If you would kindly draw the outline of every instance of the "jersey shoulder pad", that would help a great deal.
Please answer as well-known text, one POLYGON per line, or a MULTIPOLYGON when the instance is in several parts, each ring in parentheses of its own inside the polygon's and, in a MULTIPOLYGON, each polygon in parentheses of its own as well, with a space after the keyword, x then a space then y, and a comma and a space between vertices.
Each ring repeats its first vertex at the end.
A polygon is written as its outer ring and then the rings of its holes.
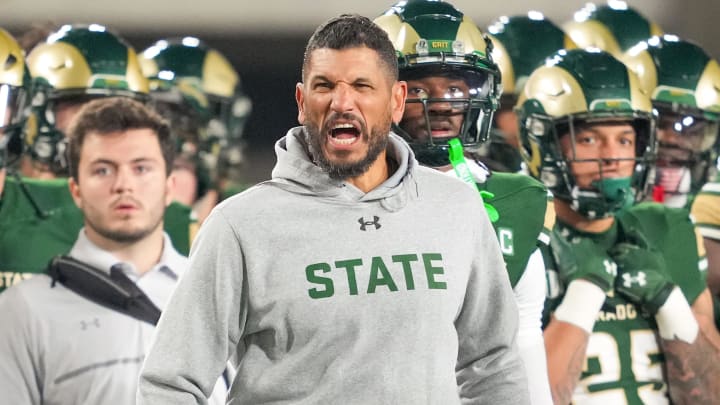
POLYGON ((618 214, 618 218, 623 225, 628 226, 636 226, 640 225, 646 230, 649 235, 656 233, 663 233, 677 229, 676 227, 680 225, 687 227, 693 226, 689 212, 686 208, 672 208, 656 202, 642 202, 627 209, 618 214))
POLYGON ((720 182, 705 183, 700 193, 694 199, 691 209, 691 214, 697 225, 699 231, 703 236, 711 239, 720 240, 720 182))
POLYGON ((1 203, 0 215, 3 219, 18 220, 29 217, 34 217, 38 215, 37 209, 42 213, 46 213, 65 207, 76 207, 69 190, 67 179, 44 179, 16 178, 9 175, 5 181, 1 203))
POLYGON ((650 202, 645 202, 632 207, 620 214, 618 218, 623 229, 633 228, 639 230, 647 238, 649 243, 657 249, 662 252, 668 269, 674 282, 679 285, 691 305, 704 289, 707 264, 703 242, 692 221, 688 210, 684 208, 671 208, 658 203, 650 202))
POLYGON ((493 200, 499 200, 512 198, 521 199, 526 203, 533 204, 540 206, 545 206, 547 202, 547 188, 539 181, 527 175, 515 173, 493 172, 484 185, 486 190, 494 194, 493 200))
POLYGON ((188 255, 190 246, 197 231, 198 226, 191 207, 173 200, 166 208, 164 216, 164 229, 168 234, 174 245, 177 251, 184 255, 188 255))

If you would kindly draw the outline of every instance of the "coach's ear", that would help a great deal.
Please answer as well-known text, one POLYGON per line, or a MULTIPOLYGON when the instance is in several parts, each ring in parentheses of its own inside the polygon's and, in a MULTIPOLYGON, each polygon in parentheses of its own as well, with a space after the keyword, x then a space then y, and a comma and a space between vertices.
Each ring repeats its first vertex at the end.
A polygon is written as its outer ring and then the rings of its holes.
POLYGON ((399 123, 403 117, 407 95, 407 82, 403 81, 398 81, 392 86, 391 107, 391 111, 393 123, 399 123))
POLYGON ((295 96, 298 108, 298 120, 299 124, 304 125, 305 118, 304 105, 304 85, 301 81, 296 84, 296 89, 295 96))

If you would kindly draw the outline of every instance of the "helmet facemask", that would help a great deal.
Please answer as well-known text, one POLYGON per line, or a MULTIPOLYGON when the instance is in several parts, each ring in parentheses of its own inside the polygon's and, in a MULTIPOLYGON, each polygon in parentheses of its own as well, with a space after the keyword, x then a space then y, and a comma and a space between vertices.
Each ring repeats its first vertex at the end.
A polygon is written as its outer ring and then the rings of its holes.
POLYGON ((24 124, 26 101, 27 94, 24 88, 5 84, 0 84, 0 169, 12 164, 22 154, 22 129, 24 124))
POLYGON ((492 56, 493 44, 489 37, 480 30, 471 19, 449 3, 438 1, 427 0, 410 2, 400 1, 374 21, 387 33, 395 48, 398 59, 399 80, 409 81, 404 115, 400 122, 393 126, 393 130, 405 138, 413 149, 418 161, 427 166, 438 167, 450 165, 448 141, 458 139, 465 149, 474 150, 487 139, 492 120, 493 113, 498 107, 501 90, 501 78, 500 71, 492 56))
POLYGON ((197 145, 201 136, 201 131, 202 123, 207 119, 198 115, 198 110, 188 103, 177 88, 172 88, 162 91, 153 91, 150 96, 152 105, 157 112, 168 121, 175 137, 181 144, 188 143, 197 145))
POLYGON ((657 175, 655 179, 655 185, 660 187, 667 197, 683 200, 678 203, 682 206, 686 203, 688 194, 695 194, 716 172, 715 161, 717 157, 716 148, 718 140, 718 132, 720 127, 717 114, 706 113, 699 109, 693 108, 684 108, 669 103, 655 102, 655 107, 659 114, 658 129, 657 175))
MULTIPOLYGON (((610 113, 586 113, 567 116, 556 119, 535 114, 527 118, 525 128, 529 139, 544 151, 539 174, 539 178, 553 193, 556 199, 567 201, 572 209, 588 219, 596 219, 608 217, 644 198, 648 191, 654 155, 654 122, 648 113, 635 113, 633 117, 614 115, 610 113), (605 158, 584 158, 578 154, 578 134, 597 125, 621 125, 628 124, 633 128, 635 145, 633 157, 605 158), (614 162, 619 166, 625 166, 632 161, 633 168, 626 178, 608 174, 605 166, 614 162), (575 172, 583 164, 585 175, 591 173, 597 178, 589 184, 579 185, 579 175, 575 172), (595 170, 586 165, 597 165, 595 170)), ((528 155, 530 145, 525 145, 524 153, 528 155)))
POLYGON ((448 140, 458 138, 467 150, 474 150, 487 139, 492 120, 493 113, 497 107, 497 85, 499 78, 491 70, 473 69, 461 65, 445 63, 424 64, 417 65, 403 69, 400 73, 401 80, 408 81, 408 97, 406 101, 405 114, 399 124, 395 125, 395 131, 406 139, 415 152, 417 160, 426 166, 438 167, 449 165, 448 148, 448 140))
POLYGON ((148 82, 142 75, 134 49, 120 37, 98 24, 85 25, 66 25, 48 36, 45 42, 37 45, 27 56, 28 67, 32 78, 31 125, 27 126, 25 142, 34 161, 44 166, 57 176, 68 176, 67 159, 65 155, 66 143, 63 125, 58 126, 58 109, 60 104, 73 104, 77 106, 92 99, 106 97, 127 97, 143 102, 148 101, 148 82))
POLYGON ((50 90, 44 91, 36 88, 31 108, 36 129, 35 134, 26 133, 26 141, 29 153, 33 161, 45 166, 56 176, 69 176, 69 168, 66 154, 67 148, 67 140, 64 132, 58 125, 60 114, 59 109, 68 109, 77 110, 84 104, 96 97, 84 94, 80 91, 74 92, 64 92, 56 94, 50 90))
MULTIPOLYGON (((175 108, 186 111, 183 117, 171 118, 173 129, 177 132, 182 132, 192 144, 195 162, 213 182, 221 181, 231 175, 235 178, 240 178, 239 166, 243 159, 243 129, 251 110, 252 102, 242 91, 239 76, 230 62, 216 50, 208 47, 203 41, 193 37, 186 37, 158 41, 142 53, 141 62, 145 76, 150 80, 153 98, 161 97, 167 99, 171 94, 174 99, 167 101, 182 105, 175 108)), ((173 112, 161 112, 162 116, 173 117, 173 112)))

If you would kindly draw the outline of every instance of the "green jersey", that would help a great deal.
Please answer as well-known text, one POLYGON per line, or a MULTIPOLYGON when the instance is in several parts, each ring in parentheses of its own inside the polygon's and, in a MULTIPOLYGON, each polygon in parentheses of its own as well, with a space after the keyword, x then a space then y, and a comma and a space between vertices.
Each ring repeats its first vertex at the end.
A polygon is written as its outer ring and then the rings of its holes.
MULTIPOLYGON (((716 181, 706 183, 702 188, 692 203, 691 213, 696 222, 697 228, 702 237, 715 240, 720 242, 720 182, 716 181)), ((715 320, 716 327, 720 328, 720 297, 714 294, 712 296, 713 300, 715 320)))
POLYGON ((45 180, 23 179, 19 181, 14 178, 8 177, 5 182, 0 203, 0 274, 0 292, 37 272, 42 272, 49 261, 53 256, 67 252, 74 242, 83 224, 83 217, 71 198, 66 180, 45 180))
POLYGON ((691 211, 693 216, 696 221, 698 229, 703 236, 710 239, 720 240, 720 182, 709 182, 704 185, 694 200, 691 211))
POLYGON ((524 272, 531 254, 536 250, 538 242, 547 244, 549 240, 549 231, 554 220, 554 210, 547 211, 548 207, 552 202, 544 185, 538 181, 528 176, 520 174, 497 172, 493 172, 485 182, 477 185, 482 190, 490 192, 495 196, 485 201, 497 209, 500 218, 492 224, 496 232, 505 261, 511 284, 514 289, 524 272))
MULTIPOLYGON (((656 336, 657 326, 654 318, 645 313, 623 297, 610 291, 598 315, 588 343, 585 366, 579 383, 573 396, 573 404, 599 403, 610 404, 669 404, 666 384, 663 378, 664 359, 656 336)), ((564 254, 554 241, 558 238, 569 240, 576 238, 590 238, 596 247, 597 262, 608 268, 616 268, 616 264, 608 254, 608 250, 623 239, 623 229, 633 228, 639 230, 653 247, 663 252, 668 271, 689 302, 693 303, 705 288, 706 265, 702 256, 704 250, 699 250, 694 228, 686 210, 669 208, 657 203, 641 203, 621 213, 609 231, 598 234, 584 233, 559 222, 553 230, 551 245, 556 256, 564 254)), ((558 278, 556 269, 548 269, 550 291, 546 309, 546 321, 550 312, 556 308, 562 300, 566 281, 558 278)))
MULTIPOLYGON (((8 176, 5 182, 0 204, 0 291, 33 275, 44 271, 51 258, 57 255, 67 253, 74 243, 83 224, 83 215, 74 203, 69 192, 67 179, 41 180, 24 178, 20 180, 8 176)), ((174 247, 182 254, 187 255, 192 237, 197 226, 196 222, 192 220, 190 207, 174 202, 166 209, 164 224, 165 230, 172 239, 174 247)))

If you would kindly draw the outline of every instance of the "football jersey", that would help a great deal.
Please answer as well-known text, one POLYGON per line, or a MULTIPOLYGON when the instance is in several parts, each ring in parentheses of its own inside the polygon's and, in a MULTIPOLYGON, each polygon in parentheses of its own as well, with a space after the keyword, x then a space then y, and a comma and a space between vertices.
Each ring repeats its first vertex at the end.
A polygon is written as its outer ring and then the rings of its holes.
MULTIPOLYGON (((656 336, 657 326, 654 318, 620 295, 610 291, 598 315, 588 343, 584 368, 573 398, 573 404, 669 404, 666 384, 663 378, 663 356, 656 336)), ((702 245, 695 236, 695 230, 686 210, 669 208, 657 203, 641 203, 618 215, 612 227, 607 231, 599 234, 582 232, 558 221, 551 238, 551 246, 556 257, 563 254, 557 239, 563 238, 570 242, 575 238, 590 238, 596 247, 595 254, 589 253, 586 262, 617 269, 616 264, 607 252, 612 247, 623 240, 624 231, 632 228, 643 234, 651 245, 663 254, 667 269, 674 283, 679 286, 689 303, 693 303, 705 288, 706 265, 702 245)), ((567 281, 558 276, 557 268, 548 268, 550 290, 546 310, 545 322, 549 320, 549 315, 561 302, 567 281)))
POLYGON ((519 174, 498 172, 493 172, 485 182, 478 184, 479 188, 494 194, 492 198, 485 198, 486 202, 495 207, 499 214, 498 220, 493 223, 507 268, 513 289, 520 279, 527 265, 530 256, 538 246, 538 242, 546 244, 549 242, 549 234, 554 222, 554 208, 544 185, 531 177, 519 174))
MULTIPOLYGON (((19 179, 10 176, 6 179, 0 203, 0 293, 6 288, 38 273, 44 272, 48 263, 54 256, 67 253, 74 243, 83 224, 83 215, 74 203, 69 191, 67 179, 42 180, 25 178, 19 179)), ((191 218, 191 208, 173 201, 167 208, 165 212, 164 228, 171 238, 175 249, 184 255, 188 254, 191 239, 197 226, 195 221, 191 218)))
POLYGON ((697 227, 702 236, 712 239, 720 240, 720 182, 709 182, 704 185, 696 197, 693 203, 691 212, 696 222, 697 227))

